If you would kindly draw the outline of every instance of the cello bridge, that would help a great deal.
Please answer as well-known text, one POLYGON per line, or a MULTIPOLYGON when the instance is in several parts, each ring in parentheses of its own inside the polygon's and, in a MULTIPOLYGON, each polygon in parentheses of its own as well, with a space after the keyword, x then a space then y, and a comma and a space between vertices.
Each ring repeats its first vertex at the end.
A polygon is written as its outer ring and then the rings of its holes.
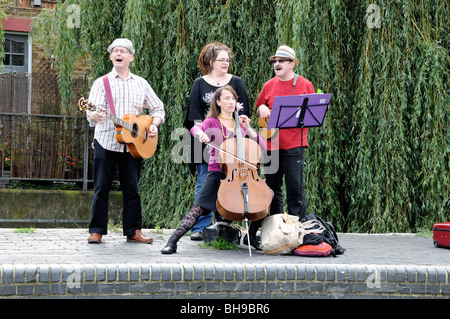
POLYGON ((239 172, 239 177, 242 178, 246 178, 248 175, 248 169, 240 169, 239 172))

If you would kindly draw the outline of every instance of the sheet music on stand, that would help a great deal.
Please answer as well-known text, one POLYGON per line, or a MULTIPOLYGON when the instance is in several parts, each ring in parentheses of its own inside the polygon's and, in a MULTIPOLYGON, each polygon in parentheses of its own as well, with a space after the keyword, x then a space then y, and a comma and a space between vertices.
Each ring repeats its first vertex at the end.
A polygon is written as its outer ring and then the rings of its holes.
MULTIPOLYGON (((303 129, 311 127, 319 127, 323 125, 325 117, 332 94, 327 94, 319 93, 317 94, 291 95, 292 96, 276 96, 273 103, 270 117, 268 122, 267 129, 279 129, 300 128, 299 137, 301 140, 301 147, 303 147, 303 129)), ((303 169, 300 172, 300 180, 303 180, 303 169)))
POLYGON ((318 127, 322 126, 328 107, 332 93, 319 93, 317 94, 291 95, 292 96, 275 96, 268 124, 266 129, 273 129, 277 128, 281 129, 288 128, 295 128, 318 127))

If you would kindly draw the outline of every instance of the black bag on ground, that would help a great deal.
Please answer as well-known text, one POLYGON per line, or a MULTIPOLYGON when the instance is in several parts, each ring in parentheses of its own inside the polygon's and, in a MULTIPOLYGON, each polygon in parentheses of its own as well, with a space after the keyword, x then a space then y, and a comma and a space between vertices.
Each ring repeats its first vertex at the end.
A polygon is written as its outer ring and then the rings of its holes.
MULTIPOLYGON (((316 220, 325 228, 322 232, 318 233, 313 233, 305 235, 303 239, 303 245, 318 245, 323 242, 328 243, 333 249, 332 255, 335 256, 338 254, 343 254, 345 250, 339 243, 338 237, 334 227, 331 222, 324 222, 320 217, 313 213, 309 213, 306 220, 316 220)), ((316 227, 319 228, 319 226, 316 227)))

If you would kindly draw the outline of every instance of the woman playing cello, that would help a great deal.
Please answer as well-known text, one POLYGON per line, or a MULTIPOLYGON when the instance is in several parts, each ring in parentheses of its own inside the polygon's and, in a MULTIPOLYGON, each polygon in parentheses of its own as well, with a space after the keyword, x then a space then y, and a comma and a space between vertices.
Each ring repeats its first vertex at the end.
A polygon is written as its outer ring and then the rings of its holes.
MULTIPOLYGON (((171 254, 176 252, 179 239, 195 225, 200 216, 208 214, 212 211, 216 211, 216 207, 217 193, 219 189, 221 180, 226 177, 219 163, 219 151, 214 147, 220 147, 223 142, 228 139, 234 138, 236 125, 233 115, 238 97, 232 86, 227 85, 217 89, 211 101, 211 107, 204 121, 195 125, 191 130, 191 134, 197 137, 203 143, 209 143, 214 146, 211 150, 207 175, 194 205, 185 217, 181 221, 174 233, 169 239, 165 247, 160 251, 164 254, 171 254)), ((250 119, 244 114, 239 117, 239 123, 241 127, 242 135, 250 138, 258 142, 261 147, 265 148, 265 142, 250 126, 250 119)))

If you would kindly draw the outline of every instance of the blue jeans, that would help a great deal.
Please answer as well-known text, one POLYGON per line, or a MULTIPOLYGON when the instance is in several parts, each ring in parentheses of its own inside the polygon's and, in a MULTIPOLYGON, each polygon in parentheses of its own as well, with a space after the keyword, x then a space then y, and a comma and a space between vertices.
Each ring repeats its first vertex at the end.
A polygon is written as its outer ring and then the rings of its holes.
MULTIPOLYGON (((202 164, 197 164, 197 176, 198 176, 196 192, 195 196, 195 200, 196 202, 197 198, 199 192, 208 172, 208 164, 204 163, 200 163, 202 164)), ((191 230, 192 234, 196 232, 202 232, 204 228, 210 226, 211 224, 213 213, 212 215, 212 212, 207 215, 202 215, 194 226, 191 230)))

